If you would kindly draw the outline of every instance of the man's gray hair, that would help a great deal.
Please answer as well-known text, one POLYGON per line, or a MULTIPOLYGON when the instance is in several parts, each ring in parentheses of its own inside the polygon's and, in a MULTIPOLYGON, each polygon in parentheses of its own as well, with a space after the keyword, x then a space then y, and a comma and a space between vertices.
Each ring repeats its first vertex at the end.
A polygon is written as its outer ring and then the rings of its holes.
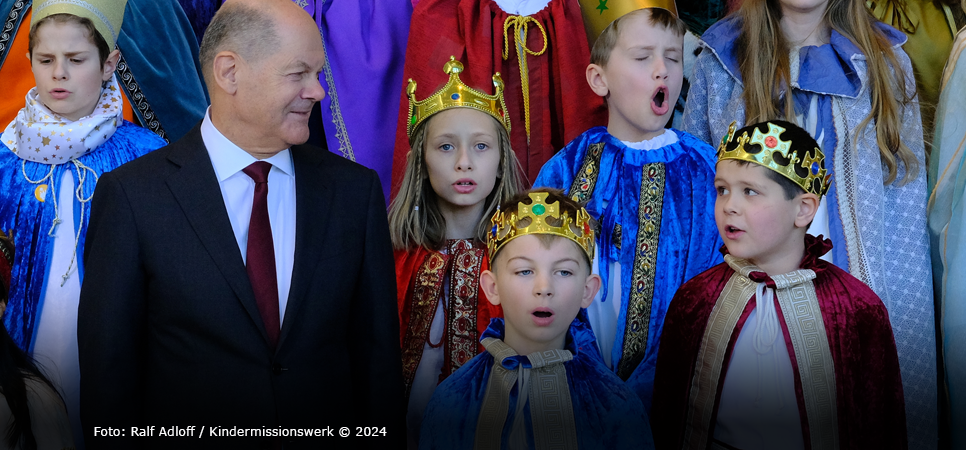
POLYGON ((257 9, 244 4, 230 3, 219 9, 215 15, 206 30, 201 43, 199 57, 205 80, 211 90, 213 82, 213 61, 218 53, 224 51, 231 51, 240 55, 250 63, 258 62, 278 47, 279 41, 274 22, 269 16, 270 12, 257 9))

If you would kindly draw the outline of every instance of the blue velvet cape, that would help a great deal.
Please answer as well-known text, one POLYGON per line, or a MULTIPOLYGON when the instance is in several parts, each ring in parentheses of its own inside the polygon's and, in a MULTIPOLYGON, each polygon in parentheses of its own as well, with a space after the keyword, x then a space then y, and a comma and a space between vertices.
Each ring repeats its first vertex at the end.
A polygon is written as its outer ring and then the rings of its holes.
MULTIPOLYGON (((8 305, 3 318, 9 334, 22 349, 29 350, 32 344, 47 282, 46 276, 50 266, 49 256, 52 252, 53 237, 48 234, 56 214, 53 198, 64 188, 76 189, 78 175, 73 163, 47 165, 21 159, 5 145, 0 144, 0 230, 13 230, 16 252, 11 279, 8 305), (24 173, 32 180, 40 180, 50 172, 53 167, 52 179, 56 189, 48 189, 42 203, 35 195, 37 185, 27 182, 24 173), (73 171, 75 182, 72 186, 60 186, 61 177, 67 169, 73 171)), ((162 139, 150 131, 124 120, 110 139, 95 149, 76 159, 95 171, 98 176, 165 144, 162 139)), ((72 226, 79 235, 76 260, 79 275, 83 281, 83 252, 90 211, 89 202, 81 214, 81 206, 75 195, 73 203, 73 224, 64 223, 59 226, 72 226)), ((95 183, 89 172, 82 188, 82 196, 87 199, 93 195, 95 183)), ((59 282, 59 274, 54 274, 53 282, 59 282)), ((50 186, 50 179, 43 183, 50 186)))
POLYGON ((630 148, 608 133, 604 126, 589 130, 570 143, 545 164, 533 185, 568 190, 584 161, 588 146, 598 143, 604 143, 596 186, 586 206, 588 212, 601 223, 597 251, 600 275, 604 279, 600 299, 606 299, 609 280, 609 263, 617 260, 621 265, 622 305, 615 336, 597 336, 598 339, 611 339, 615 341, 611 360, 616 369, 622 356, 630 293, 633 285, 633 269, 637 243, 642 165, 657 162, 665 163, 665 181, 651 310, 645 353, 637 369, 628 381, 628 385, 640 395, 646 409, 650 411, 650 401, 660 336, 667 308, 679 286, 692 277, 724 260, 718 250, 722 244, 714 219, 715 190, 713 185, 716 150, 690 134, 677 130, 678 142, 654 150, 639 150, 630 148), (613 244, 615 224, 621 224, 620 248, 613 244))
MULTIPOLYGON (((574 359, 565 363, 575 422, 579 449, 653 449, 654 445, 647 416, 639 399, 616 375, 605 366, 596 351, 593 334, 585 323, 578 318, 571 324, 566 341, 566 349, 574 354, 574 359)), ((420 435, 420 449, 472 449, 474 445, 477 422, 494 360, 490 353, 483 352, 472 359, 438 386, 426 410, 420 435)), ((518 396, 514 390, 511 395, 506 422, 503 432, 502 447, 506 449, 518 396)), ((483 337, 502 338, 504 334, 504 319, 494 318, 483 337)), ((504 359, 503 366, 512 370, 520 364, 528 365, 529 361, 524 355, 504 359)), ((527 419, 527 433, 528 447, 534 449, 532 425, 527 419)), ((529 417, 529 404, 522 412, 529 417)))

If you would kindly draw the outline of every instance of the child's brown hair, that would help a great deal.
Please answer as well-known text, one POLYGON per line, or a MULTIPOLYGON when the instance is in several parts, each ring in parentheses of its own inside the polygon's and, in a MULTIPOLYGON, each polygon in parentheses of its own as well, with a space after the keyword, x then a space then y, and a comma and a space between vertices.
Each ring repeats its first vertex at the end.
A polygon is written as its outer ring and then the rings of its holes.
POLYGON ((44 25, 48 23, 66 24, 73 23, 78 25, 87 30, 89 42, 97 48, 100 67, 104 67, 106 61, 110 54, 112 49, 108 48, 107 42, 101 34, 97 31, 93 22, 89 18, 63 13, 49 15, 41 19, 31 27, 28 37, 28 53, 32 59, 33 51, 38 42, 37 31, 44 25))

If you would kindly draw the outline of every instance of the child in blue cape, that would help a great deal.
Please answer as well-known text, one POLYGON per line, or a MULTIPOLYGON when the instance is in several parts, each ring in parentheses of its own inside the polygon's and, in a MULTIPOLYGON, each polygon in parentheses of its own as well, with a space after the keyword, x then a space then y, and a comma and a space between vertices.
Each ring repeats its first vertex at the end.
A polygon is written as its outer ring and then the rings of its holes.
POLYGON ((502 307, 505 319, 493 319, 481 342, 487 351, 476 356, 437 387, 423 419, 420 449, 489 448, 508 448, 629 449, 654 448, 646 414, 637 395, 603 364, 595 350, 592 332, 584 321, 577 318, 593 300, 602 280, 590 270, 594 246, 594 231, 588 212, 557 190, 536 190, 512 198, 494 215, 488 241, 491 269, 482 273, 481 283, 489 301, 502 307))

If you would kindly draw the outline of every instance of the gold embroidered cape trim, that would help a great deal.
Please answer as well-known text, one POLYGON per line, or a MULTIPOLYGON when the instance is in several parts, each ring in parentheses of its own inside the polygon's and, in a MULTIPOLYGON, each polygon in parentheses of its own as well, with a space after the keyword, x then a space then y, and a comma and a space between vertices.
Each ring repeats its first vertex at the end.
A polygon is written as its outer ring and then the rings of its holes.
POLYGON ((17 33, 20 24, 24 18, 26 9, 33 3, 29 0, 16 1, 8 14, 0 33, 0 67, 4 63, 17 33))
POLYGON ((477 423, 474 448, 478 450, 501 449, 503 429, 508 415, 511 389, 519 384, 517 412, 522 415, 522 406, 519 402, 525 401, 529 404, 535 448, 543 449, 577 449, 576 429, 571 396, 564 363, 573 359, 573 354, 567 350, 552 350, 532 353, 526 356, 532 368, 525 368, 522 364, 515 370, 507 370, 501 362, 519 354, 501 340, 492 337, 484 339, 482 343, 494 360, 477 423), (527 392, 527 399, 523 399, 523 390, 527 392))
POLYGON ((479 339, 477 325, 480 274, 485 256, 485 250, 481 248, 474 248, 470 240, 457 240, 450 244, 449 254, 453 255, 446 326, 448 331, 444 334, 447 339, 446 355, 449 360, 450 373, 454 372, 477 354, 478 343, 479 339))
POLYGON ((453 240, 448 243, 446 255, 436 252, 430 253, 418 270, 413 282, 409 326, 402 347, 403 376, 406 396, 408 397, 426 344, 430 337, 432 322, 443 294, 443 284, 449 274, 449 289, 443 338, 445 342, 443 376, 448 375, 477 355, 479 336, 477 326, 479 294, 479 278, 485 254, 485 249, 474 247, 470 240, 453 240))
POLYGON ((582 165, 573 180, 568 192, 572 200, 582 203, 587 202, 593 194, 600 172, 600 163, 605 145, 604 141, 598 143, 588 145, 582 165))
POLYGON ((433 252, 429 254, 424 262, 420 267, 413 282, 412 291, 412 304, 409 319, 409 326, 402 348, 403 375, 406 399, 409 395, 427 338, 428 339, 433 316, 438 306, 439 295, 445 275, 446 258, 440 253, 433 252))
POLYGON ((144 127, 152 131, 167 142, 166 133, 160 123, 155 113, 151 107, 134 76, 122 52, 116 68, 116 72, 136 114, 144 127))
POLYGON ((644 357, 646 352, 656 271, 656 267, 666 175, 664 163, 650 163, 643 166, 638 215, 638 231, 635 243, 635 254, 632 279, 628 302, 621 357, 617 372, 620 377, 626 380, 644 357))
MULTIPOLYGON (((803 390, 803 397, 812 449, 837 449, 839 444, 837 424, 837 406, 835 394, 834 366, 821 312, 813 283, 815 273, 805 268, 773 277, 776 287, 776 298, 782 311, 782 318, 789 333, 798 367, 797 373, 803 390)), ((725 260, 736 272, 725 285, 713 308, 698 352, 691 385, 683 449, 705 449, 711 439, 712 421, 720 380, 724 375, 724 359, 737 323, 754 293, 757 284, 747 277, 752 272, 762 272, 759 268, 745 260, 726 255, 725 260)))

